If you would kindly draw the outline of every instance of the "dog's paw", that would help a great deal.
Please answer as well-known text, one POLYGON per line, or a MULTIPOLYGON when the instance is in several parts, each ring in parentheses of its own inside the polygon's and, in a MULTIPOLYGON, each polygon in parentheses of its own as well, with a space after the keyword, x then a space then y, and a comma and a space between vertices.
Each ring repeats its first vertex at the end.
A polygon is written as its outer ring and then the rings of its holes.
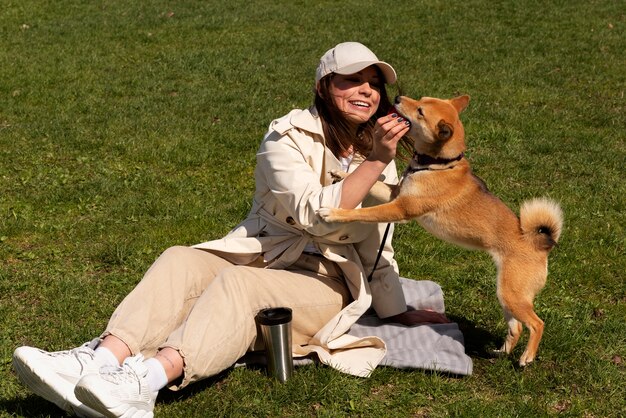
POLYGON ((489 349, 488 348, 487 353, 490 357, 503 357, 509 354, 502 349, 489 349))
POLYGON ((524 351, 524 352, 520 358, 519 363, 520 367, 524 367, 532 363, 535 359, 535 355, 528 352, 529 351, 524 351))
POLYGON ((332 208, 322 208, 317 211, 317 214, 326 222, 335 222, 340 220, 336 215, 336 210, 332 208))
POLYGON ((326 208, 320 208, 317 212, 317 213, 323 220, 328 221, 330 221, 328 219, 331 215, 332 208, 328 208, 324 207, 326 208))
POLYGON ((332 179, 333 179, 333 183, 339 182, 348 176, 348 172, 347 174, 346 172, 339 170, 334 169, 329 171, 329 173, 332 179))

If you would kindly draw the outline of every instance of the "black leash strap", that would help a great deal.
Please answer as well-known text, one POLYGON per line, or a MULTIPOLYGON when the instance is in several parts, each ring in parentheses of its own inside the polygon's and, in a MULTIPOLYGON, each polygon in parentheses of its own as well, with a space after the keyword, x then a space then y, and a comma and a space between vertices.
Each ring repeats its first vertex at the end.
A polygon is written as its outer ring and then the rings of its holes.
POLYGON ((371 282, 373 277, 374 272, 381 257, 390 228, 391 224, 392 223, 388 223, 385 230, 379 250, 373 267, 371 272, 367 278, 368 282, 371 282))

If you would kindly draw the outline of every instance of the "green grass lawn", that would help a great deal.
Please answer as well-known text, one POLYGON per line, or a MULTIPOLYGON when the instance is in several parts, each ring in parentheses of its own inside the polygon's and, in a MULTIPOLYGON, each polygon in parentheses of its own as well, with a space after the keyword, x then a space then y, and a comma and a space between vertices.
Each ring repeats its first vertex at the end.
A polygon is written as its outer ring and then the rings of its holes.
POLYGON ((4 0, 0 20, 0 416, 58 416, 62 412, 21 386, 10 366, 14 347, 26 344, 52 350, 74 348, 101 332, 114 308, 163 249, 176 244, 189 245, 222 236, 248 213, 254 186, 255 151, 269 122, 295 108, 311 104, 314 73, 320 55, 340 41, 362 41, 399 71, 399 89, 404 95, 446 97, 466 92, 472 99, 463 117, 472 168, 515 212, 524 199, 546 195, 561 202, 566 217, 561 242, 551 255, 548 284, 536 300, 536 309, 547 325, 537 361, 523 370, 516 366, 525 338, 511 357, 493 358, 488 351, 500 345, 506 329, 495 295, 495 268, 486 253, 470 252, 436 240, 413 223, 398 225, 394 242, 401 273, 406 277, 438 281, 445 292, 447 312, 461 324, 474 365, 474 375, 462 378, 415 370, 377 369, 370 379, 359 379, 317 365, 298 368, 293 379, 283 385, 271 381, 261 369, 239 368, 175 393, 165 391, 156 406, 156 416, 361 417, 536 417, 541 416, 626 417, 626 239, 626 187, 624 179, 626 150, 626 2, 596 0, 491 2, 486 0, 386 2, 352 1, 72 1, 4 0))

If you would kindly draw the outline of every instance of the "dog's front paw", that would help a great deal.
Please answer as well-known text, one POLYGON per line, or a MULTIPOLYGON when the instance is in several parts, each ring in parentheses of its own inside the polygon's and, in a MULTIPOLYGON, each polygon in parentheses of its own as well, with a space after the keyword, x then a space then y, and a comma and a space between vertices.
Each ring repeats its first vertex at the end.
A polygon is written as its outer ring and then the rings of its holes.
POLYGON ((318 209, 317 213, 324 221, 329 222, 335 222, 339 220, 336 215, 335 213, 335 209, 331 208, 325 208, 318 209))
POLYGON ((329 171, 329 173, 334 183, 338 182, 342 180, 348 176, 348 172, 347 174, 346 172, 339 170, 334 169, 329 171))

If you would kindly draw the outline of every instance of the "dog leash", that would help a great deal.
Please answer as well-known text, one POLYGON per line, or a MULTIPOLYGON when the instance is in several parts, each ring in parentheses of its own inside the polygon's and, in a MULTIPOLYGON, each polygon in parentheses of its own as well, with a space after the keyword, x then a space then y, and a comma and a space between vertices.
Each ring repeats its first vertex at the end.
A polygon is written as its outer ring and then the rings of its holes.
MULTIPOLYGON (((414 158, 418 164, 425 159, 424 163, 435 164, 446 164, 460 160, 464 157, 464 153, 462 153, 456 157, 452 159, 437 159, 424 155, 417 154, 417 152, 414 152, 414 158)), ((372 270, 367 279, 369 283, 372 281, 374 272, 381 257, 390 227, 392 223, 388 223, 386 227, 378 253, 374 264, 372 270)), ((430 168, 425 168, 423 169, 417 169, 414 171, 426 170, 430 168)), ((409 171, 409 168, 406 169, 409 171)))
POLYGON ((368 283, 372 281, 374 272, 381 257, 390 228, 391 224, 392 223, 388 223, 386 227, 378 253, 374 264, 372 270, 367 279, 368 283))

